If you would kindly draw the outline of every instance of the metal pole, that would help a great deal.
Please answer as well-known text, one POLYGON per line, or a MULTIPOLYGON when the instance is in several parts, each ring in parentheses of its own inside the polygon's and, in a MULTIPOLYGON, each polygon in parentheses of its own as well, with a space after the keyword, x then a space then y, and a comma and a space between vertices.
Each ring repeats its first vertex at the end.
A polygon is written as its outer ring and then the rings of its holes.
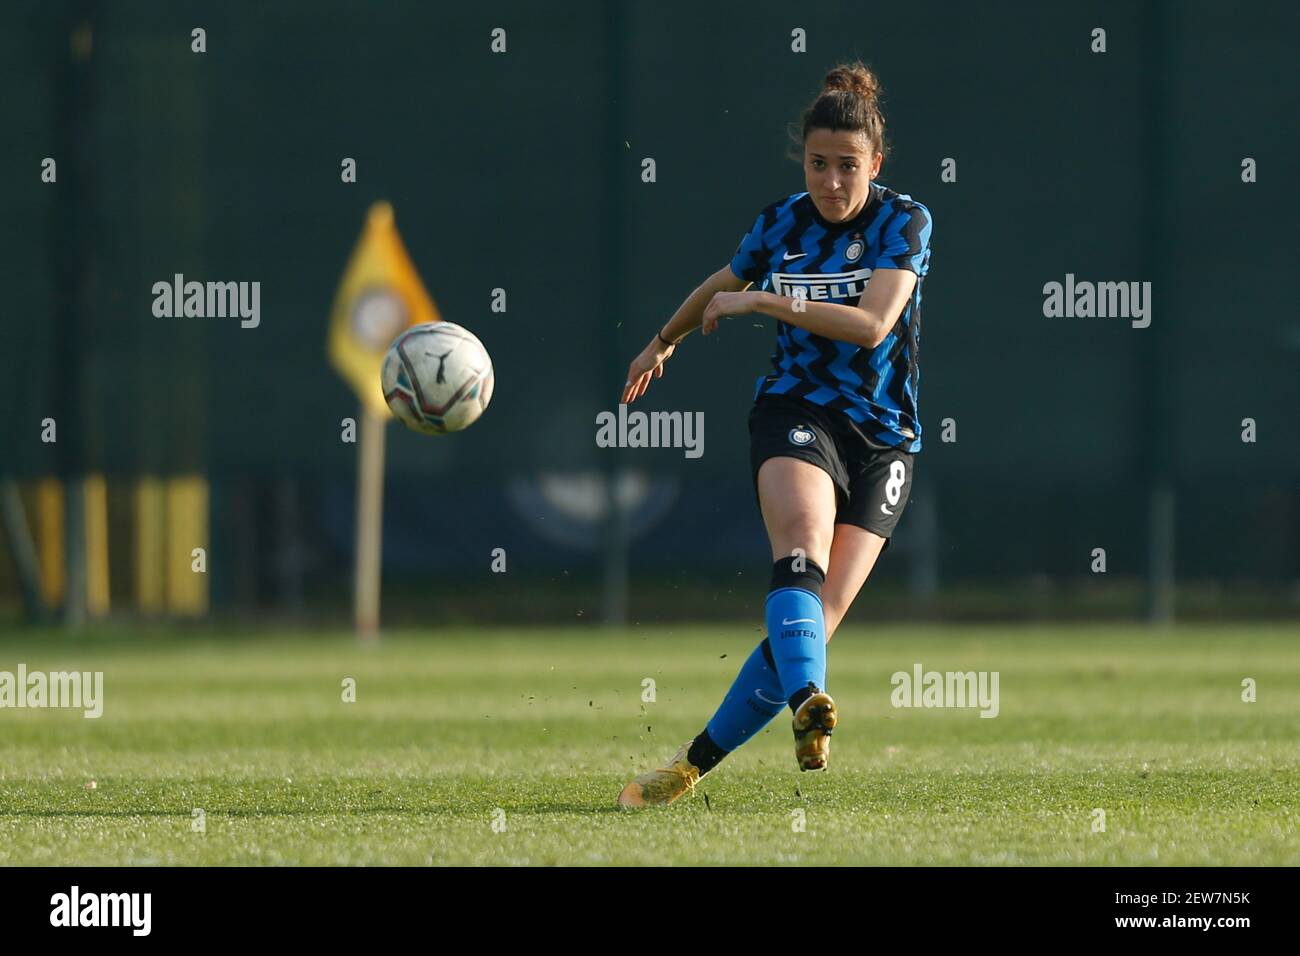
POLYGON ((1172 20, 1165 0, 1151 0, 1142 7, 1142 29, 1146 59, 1142 73, 1143 177, 1146 200, 1143 227, 1143 277, 1151 281, 1152 299, 1162 307, 1153 311, 1151 325, 1133 332, 1141 337, 1138 348, 1142 415, 1134 417, 1135 422, 1145 418, 1152 426, 1138 433, 1140 473, 1147 487, 1148 534, 1145 612, 1150 624, 1170 624, 1175 613, 1175 453, 1173 442, 1175 416, 1172 406, 1171 379, 1167 373, 1170 323, 1176 313, 1174 302, 1177 291, 1166 262, 1169 202, 1165 158, 1170 155, 1167 122, 1168 50, 1172 20))
MULTIPOLYGON (((94 247, 93 171, 96 160, 93 138, 93 96, 94 4, 77 3, 61 31, 60 69, 55 98, 56 159, 59 171, 54 234, 56 287, 60 292, 53 315, 57 342, 86 343, 92 322, 94 247)), ((66 627, 79 628, 86 619, 86 540, 84 479, 87 469, 89 402, 85 393, 86 370, 77 347, 56 349, 53 359, 57 366, 52 380, 58 384, 53 397, 59 475, 64 485, 66 577, 64 615, 66 627)))
MULTIPOLYGON (((627 125, 624 64, 626 56, 625 11, 622 3, 605 4, 606 89, 602 155, 605 169, 602 227, 605 256, 600 301, 606 368, 612 370, 608 378, 602 377, 602 408, 606 396, 617 396, 624 380, 628 357, 621 352, 617 317, 623 304, 619 293, 624 286, 624 238, 627 155, 622 131, 627 125)), ((603 450, 606 523, 604 538, 602 616, 605 626, 626 627, 628 616, 628 538, 627 515, 619 503, 618 493, 624 471, 622 448, 603 450)))
POLYGON ((0 508, 3 512, 4 525, 14 558, 26 611, 26 617, 29 622, 40 622, 46 617, 46 608, 41 593, 39 565, 35 546, 17 482, 12 479, 0 480, 0 508))

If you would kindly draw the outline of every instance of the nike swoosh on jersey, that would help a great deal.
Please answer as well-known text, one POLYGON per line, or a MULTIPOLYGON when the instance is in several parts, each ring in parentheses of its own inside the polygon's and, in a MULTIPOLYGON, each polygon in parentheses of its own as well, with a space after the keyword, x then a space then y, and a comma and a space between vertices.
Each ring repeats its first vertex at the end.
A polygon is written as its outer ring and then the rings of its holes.
POLYGON ((788 252, 784 254, 783 261, 789 261, 806 256, 806 253, 801 253, 792 255, 788 252))
POLYGON ((797 619, 795 620, 783 620, 783 626, 785 626, 802 623, 815 623, 814 619, 797 619))

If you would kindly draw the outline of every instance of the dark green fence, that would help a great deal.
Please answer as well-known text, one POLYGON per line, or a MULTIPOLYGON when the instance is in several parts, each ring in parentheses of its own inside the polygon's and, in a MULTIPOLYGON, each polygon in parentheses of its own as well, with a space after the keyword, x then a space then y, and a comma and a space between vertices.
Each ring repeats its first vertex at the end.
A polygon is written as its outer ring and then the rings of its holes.
MULTIPOLYGON (((440 442, 390 429, 387 561, 391 580, 486 568, 492 546, 517 554, 520 575, 592 577, 604 552, 597 479, 610 463, 594 441, 596 413, 614 407, 627 362, 702 278, 724 265, 759 208, 804 186, 786 131, 835 62, 861 56, 882 76, 893 152, 880 180, 927 203, 934 213, 932 272, 925 285, 921 410, 926 433, 914 505, 881 576, 911 583, 912 598, 974 582, 1001 589, 1003 611, 1022 607, 1021 584, 1087 578, 1091 549, 1105 546, 1112 578, 1149 579, 1155 542, 1171 543, 1180 580, 1260 587, 1270 609, 1292 608, 1300 564, 1300 321, 1294 303, 1295 5, 1280 3, 903 4, 498 4, 12 4, 2 16, 0 192, 6 304, 0 330, 0 476, 97 473, 123 483, 142 473, 202 472, 212 478, 217 603, 337 588, 348 568, 355 447, 338 439, 355 400, 325 362, 325 323, 334 290, 369 203, 385 197, 442 315, 472 328, 490 348, 498 371, 493 408, 473 430, 440 442), (151 286, 178 273, 192 279, 261 282, 261 320, 154 318, 151 286), (1117 319, 1044 317, 1043 285, 1072 275, 1084 280, 1152 282, 1151 327, 1117 319), (1172 494, 1172 525, 1152 531, 1152 494, 1172 494), (541 479, 589 474, 569 504, 541 479), (59 416, 59 444, 40 442, 40 420, 59 416), (258 560, 275 584, 237 583, 258 560), (358 183, 339 181, 344 157, 358 161, 358 183), (58 183, 40 181, 44 157, 58 161, 58 183), (206 29, 206 53, 190 51, 194 27, 206 29), (302 558, 284 572, 278 540, 302 558), (493 289, 506 289, 507 312, 491 311, 493 289), (954 420, 957 441, 940 442, 941 420, 954 420), (1241 441, 1244 418, 1256 420, 1258 441, 1241 441), (940 181, 944 159, 956 160, 956 182, 940 181), (791 52, 793 30, 805 31, 807 53, 791 52), (1257 162, 1257 182, 1242 182, 1244 159, 1257 162), (1106 52, 1092 52, 1094 28, 1106 30, 1106 52), (506 52, 492 51, 493 29, 505 30, 506 52)), ((745 414, 773 344, 771 320, 743 318, 680 349, 644 407, 705 412, 706 455, 624 450, 619 461, 645 478, 634 495, 632 586, 653 576, 709 595, 743 567, 755 590, 767 560, 747 469, 745 414)), ((8 555, 0 558, 0 589, 15 593, 8 555)))

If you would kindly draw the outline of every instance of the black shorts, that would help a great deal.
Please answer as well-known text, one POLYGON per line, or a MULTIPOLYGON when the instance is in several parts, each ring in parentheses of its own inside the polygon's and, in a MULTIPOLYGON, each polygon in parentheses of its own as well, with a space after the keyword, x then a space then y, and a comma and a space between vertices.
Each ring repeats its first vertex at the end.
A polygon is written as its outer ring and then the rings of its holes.
POLYGON ((837 489, 837 511, 835 522, 854 525, 889 539, 911 494, 914 454, 872 440, 844 413, 789 396, 765 394, 759 396, 749 415, 752 475, 757 499, 759 470, 764 461, 776 457, 791 457, 808 462, 828 472, 837 489))

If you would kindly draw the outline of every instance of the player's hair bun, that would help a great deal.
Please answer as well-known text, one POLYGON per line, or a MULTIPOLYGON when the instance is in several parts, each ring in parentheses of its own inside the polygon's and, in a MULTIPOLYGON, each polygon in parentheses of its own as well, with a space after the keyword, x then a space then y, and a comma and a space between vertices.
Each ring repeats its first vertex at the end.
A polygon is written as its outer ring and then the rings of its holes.
POLYGON ((823 82, 823 94, 838 91, 854 93, 868 99, 873 106, 877 102, 880 86, 878 78, 867 66, 859 61, 853 63, 838 65, 827 73, 823 82))
POLYGON ((791 127, 792 144, 798 151, 789 157, 798 162, 803 163, 802 149, 811 130, 817 129, 860 131, 882 156, 887 156, 889 150, 885 135, 885 123, 879 104, 881 93, 880 83, 874 72, 862 61, 838 64, 825 75, 821 91, 813 103, 803 112, 801 128, 791 127))

